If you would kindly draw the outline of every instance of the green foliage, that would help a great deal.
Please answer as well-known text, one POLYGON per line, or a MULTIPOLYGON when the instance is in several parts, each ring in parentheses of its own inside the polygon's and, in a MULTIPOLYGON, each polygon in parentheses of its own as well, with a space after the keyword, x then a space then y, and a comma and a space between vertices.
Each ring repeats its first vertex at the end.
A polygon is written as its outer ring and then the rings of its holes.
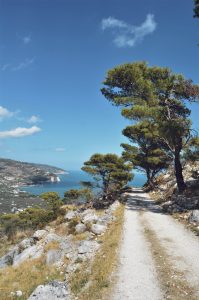
POLYGON ((128 119, 136 121, 141 123, 146 121, 153 126, 155 130, 154 134, 156 141, 161 149, 167 152, 168 157, 173 156, 177 183, 180 191, 184 191, 185 185, 182 173, 182 168, 180 158, 182 151, 190 138, 191 132, 190 110, 185 106, 185 100, 191 102, 197 100, 199 95, 199 86, 193 84, 192 80, 186 80, 181 74, 174 74, 169 68, 150 67, 144 62, 138 62, 130 64, 125 64, 117 67, 109 71, 104 82, 104 87, 102 90, 103 95, 113 104, 122 107, 122 115, 128 119))
POLYGON ((130 163, 126 163, 123 158, 119 157, 114 154, 93 154, 89 160, 84 163, 82 170, 93 176, 94 180, 98 182, 98 186, 101 187, 103 199, 107 198, 110 195, 117 191, 119 193, 124 186, 132 179, 132 174, 130 173, 132 169, 132 165, 130 163))
POLYGON ((91 189, 89 188, 86 188, 82 189, 72 189, 64 193, 64 198, 63 200, 65 204, 70 203, 75 201, 80 202, 89 203, 93 198, 94 197, 91 189))
POLYGON ((195 3, 194 10, 194 17, 199 17, 199 0, 194 0, 194 5, 195 3))
POLYGON ((40 197, 46 201, 50 210, 55 214, 53 215, 58 215, 58 213, 62 204, 63 204, 58 193, 54 192, 47 192, 40 195, 40 197))
POLYGON ((34 229, 43 227, 45 225, 50 221, 53 220, 54 216, 52 212, 51 211, 39 208, 28 208, 23 211, 17 214, 9 214, 1 215, 0 218, 0 224, 3 229, 4 234, 8 235, 8 239, 12 239, 18 230, 34 229))
POLYGON ((191 162, 199 161, 199 137, 193 137, 189 142, 186 148, 185 149, 183 157, 185 160, 193 161, 191 162))
POLYGON ((125 160, 132 162, 133 166, 137 169, 145 172, 147 176, 147 181, 146 185, 152 188, 154 185, 154 181, 155 177, 159 172, 168 167, 169 163, 171 162, 171 158, 167 156, 165 151, 161 147, 156 138, 156 129, 153 125, 148 122, 144 121, 134 125, 126 127, 123 131, 124 135, 129 138, 130 142, 135 143, 137 145, 120 144, 124 149, 122 155, 125 160))
POLYGON ((79 217, 75 216, 77 217, 75 217, 71 220, 70 221, 68 224, 68 234, 73 234, 77 231, 75 229, 76 225, 80 223, 80 221, 79 217))

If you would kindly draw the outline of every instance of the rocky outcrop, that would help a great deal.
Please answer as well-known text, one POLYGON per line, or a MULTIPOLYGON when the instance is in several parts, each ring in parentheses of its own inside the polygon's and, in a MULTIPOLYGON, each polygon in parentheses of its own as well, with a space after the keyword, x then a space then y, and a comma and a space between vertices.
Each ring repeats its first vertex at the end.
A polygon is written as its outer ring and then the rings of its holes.
POLYGON ((29 300, 68 300, 70 299, 69 296, 68 288, 66 283, 58 281, 52 281, 45 285, 39 285, 31 295, 28 299, 29 300))
MULTIPOLYGON (((105 233, 110 223, 115 221, 114 213, 120 203, 116 202, 99 215, 94 209, 88 209, 83 211, 79 209, 67 211, 61 222, 58 222, 58 225, 65 229, 69 228, 70 230, 68 235, 64 231, 60 233, 56 227, 56 222, 53 223, 41 230, 38 230, 33 233, 32 237, 24 239, 0 259, 0 268, 3 268, 9 265, 17 268, 21 263, 39 258, 42 258, 42 263, 46 263, 47 267, 54 266, 60 272, 64 273, 66 282, 71 274, 81 267, 82 262, 86 261, 91 262, 100 248, 101 246, 101 240, 97 237, 105 233)), ((55 280, 45 285, 38 286, 28 299, 31 300, 43 300, 70 299, 68 287, 65 282, 60 282, 55 280)), ((16 292, 12 295, 16 297, 16 292)))

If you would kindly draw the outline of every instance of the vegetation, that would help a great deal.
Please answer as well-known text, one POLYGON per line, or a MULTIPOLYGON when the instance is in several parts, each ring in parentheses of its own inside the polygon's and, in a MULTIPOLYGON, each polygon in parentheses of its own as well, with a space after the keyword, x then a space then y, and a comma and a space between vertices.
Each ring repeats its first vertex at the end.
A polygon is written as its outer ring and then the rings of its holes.
POLYGON ((70 201, 80 203, 82 202, 85 203, 89 203, 93 200, 93 196, 94 197, 91 189, 89 188, 85 188, 83 189, 72 189, 68 191, 67 190, 64 194, 63 202, 66 204, 72 202, 70 201))
MULTIPOLYGON (((165 152, 168 158, 172 157, 173 161, 178 189, 180 193, 184 191, 186 187, 183 176, 182 169, 181 156, 188 143, 194 136, 191 126, 190 115, 190 110, 186 107, 185 100, 189 103, 195 101, 199 95, 199 86, 193 84, 191 80, 185 79, 182 75, 173 73, 169 68, 150 67, 144 62, 135 62, 137 63, 125 64, 117 67, 109 71, 104 82, 104 88, 102 88, 102 94, 114 105, 122 107, 122 115, 130 120, 136 121, 139 124, 137 129, 141 131, 145 123, 143 122, 148 122, 156 129, 155 134, 155 141, 157 148, 165 152)), ((135 133, 132 134, 130 139, 135 139, 135 133)), ((148 138, 145 134, 144 138, 148 138)))
POLYGON ((111 288, 111 276, 116 266, 117 262, 117 254, 118 248, 121 238, 122 230, 122 226, 124 219, 124 207, 122 204, 115 212, 116 221, 109 228, 104 235, 100 239, 102 243, 100 250, 96 255, 92 264, 91 269, 85 264, 72 275, 70 279, 70 283, 71 289, 74 295, 78 297, 79 300, 83 300, 104 299, 107 293, 109 288, 111 288), (87 284, 89 281, 89 285, 87 284))
POLYGON ((63 205, 63 203, 60 198, 59 194, 55 192, 48 192, 41 194, 41 196, 40 197, 46 201, 48 205, 48 207, 52 212, 55 217, 58 215, 61 205, 63 205))
POLYGON ((171 161, 171 159, 161 147, 161 146, 156 138, 157 134, 157 128, 151 123, 147 121, 144 121, 135 125, 126 127, 123 131, 124 135, 129 138, 130 142, 134 145, 124 144, 120 144, 124 149, 122 155, 125 160, 132 162, 134 168, 143 172, 146 174, 147 178, 146 186, 153 189, 155 184, 155 178, 163 169, 167 168, 171 161))
POLYGON ((19 266, 14 268, 11 266, 1 270, 0 273, 0 286, 1 300, 16 299, 16 296, 12 296, 11 293, 16 291, 20 289, 23 293, 22 297, 19 299, 26 300, 38 285, 47 283, 52 280, 57 279, 63 280, 63 275, 60 275, 60 270, 53 266, 47 266, 44 262, 44 258, 33 260, 28 260, 24 262, 19 266))
POLYGON ((194 17, 199 17, 199 0, 194 0, 194 5, 195 3, 194 10, 194 17))
POLYGON ((130 173, 132 169, 132 163, 126 163, 123 158, 119 157, 115 154, 104 154, 106 155, 98 154, 93 154, 89 160, 84 163, 82 170, 93 176, 94 179, 97 183, 98 189, 100 187, 102 200, 101 203, 108 203, 108 204, 112 203, 121 192, 122 188, 132 179, 132 174, 130 173))
POLYGON ((54 192, 48 192, 50 193, 45 193, 40 196, 45 200, 47 204, 47 208, 43 209, 38 207, 28 208, 17 214, 4 214, 0 216, 0 228, 1 232, 7 236, 9 240, 13 240, 15 236, 18 231, 25 231, 29 229, 35 229, 44 227, 48 223, 53 220, 57 218, 58 215, 62 214, 61 206, 64 203, 60 199, 59 195, 54 192))

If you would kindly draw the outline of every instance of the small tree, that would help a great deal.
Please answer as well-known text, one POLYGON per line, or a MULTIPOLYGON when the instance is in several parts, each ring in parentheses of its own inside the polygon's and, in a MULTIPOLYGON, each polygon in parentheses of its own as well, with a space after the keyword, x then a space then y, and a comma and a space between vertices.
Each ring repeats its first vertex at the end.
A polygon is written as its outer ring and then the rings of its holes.
POLYGON ((59 211, 61 205, 63 205, 63 203, 60 198, 59 194, 55 192, 47 192, 40 195, 40 197, 46 201, 50 210, 52 210, 54 215, 57 215, 59 211))
POLYGON ((122 144, 121 145, 124 149, 122 155, 125 160, 132 162, 134 168, 139 170, 144 171, 147 177, 147 181, 145 185, 149 188, 154 188, 155 180, 156 175, 160 173, 163 169, 167 168, 171 160, 167 155, 163 149, 161 149, 161 146, 156 139, 156 127, 149 123, 145 121, 135 125, 126 127, 123 131, 123 133, 130 141, 134 145, 122 144))
POLYGON ((84 163, 82 170, 93 176, 94 180, 98 182, 98 186, 101 188, 102 196, 103 201, 108 201, 110 202, 114 200, 112 195, 118 195, 123 187, 131 180, 133 176, 130 172, 132 169, 132 164, 126 162, 120 157, 114 154, 93 154, 89 160, 84 163))

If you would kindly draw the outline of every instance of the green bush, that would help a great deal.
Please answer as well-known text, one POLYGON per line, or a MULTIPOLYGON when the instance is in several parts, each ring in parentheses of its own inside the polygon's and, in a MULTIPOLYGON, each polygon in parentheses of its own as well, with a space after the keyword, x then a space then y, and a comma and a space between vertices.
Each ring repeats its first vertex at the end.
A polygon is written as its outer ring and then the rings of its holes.
POLYGON ((89 188, 86 188, 82 189, 73 189, 69 190, 64 193, 64 197, 63 202, 66 204, 77 202, 80 203, 87 203, 91 202, 94 197, 91 189, 89 188))

